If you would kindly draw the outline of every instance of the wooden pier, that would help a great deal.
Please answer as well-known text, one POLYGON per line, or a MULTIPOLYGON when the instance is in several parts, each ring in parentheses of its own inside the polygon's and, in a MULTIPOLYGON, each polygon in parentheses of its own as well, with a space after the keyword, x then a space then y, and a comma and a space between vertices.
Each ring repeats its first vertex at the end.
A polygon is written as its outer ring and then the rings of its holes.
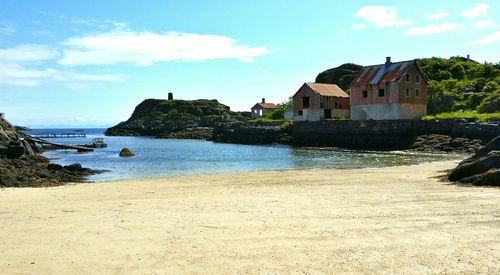
POLYGON ((45 145, 50 145, 51 147, 51 149, 67 149, 76 150, 79 152, 89 152, 94 151, 94 149, 86 147, 75 145, 66 144, 51 142, 44 140, 42 140, 38 138, 31 137, 25 139, 30 140, 37 143, 45 145))
POLYGON ((51 133, 43 133, 41 134, 35 134, 31 135, 31 137, 36 138, 85 138, 87 134, 83 133, 63 133, 59 134, 51 133))

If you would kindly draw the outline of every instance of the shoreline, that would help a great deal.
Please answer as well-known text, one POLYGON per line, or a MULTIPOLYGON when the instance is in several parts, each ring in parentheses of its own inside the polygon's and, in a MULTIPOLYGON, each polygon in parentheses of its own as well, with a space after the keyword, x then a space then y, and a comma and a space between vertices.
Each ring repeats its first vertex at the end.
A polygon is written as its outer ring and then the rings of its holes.
POLYGON ((0 190, 0 200, 3 208, 0 214, 4 224, 0 229, 1 252, 0 269, 3 273, 264 273, 464 273, 498 273, 500 264, 500 192, 499 188, 465 187, 439 181, 438 176, 456 165, 456 160, 408 166, 354 170, 338 170, 278 171, 178 177, 164 179, 123 181, 100 184, 79 184, 45 188, 9 188, 0 190))
MULTIPOLYGON (((429 161, 413 164, 407 164, 379 167, 342 168, 316 167, 304 167, 284 168, 265 170, 234 171, 224 172, 219 172, 207 173, 203 172, 199 174, 171 175, 173 176, 156 176, 136 178, 110 180, 94 181, 90 180, 83 182, 68 183, 64 185, 59 186, 41 187, 44 188, 48 188, 59 187, 67 185, 90 184, 110 184, 124 182, 162 181, 174 180, 178 178, 200 177, 229 176, 233 175, 236 176, 241 174, 245 175, 254 174, 278 172, 330 172, 332 173, 336 171, 352 171, 350 172, 377 169, 408 167, 412 167, 431 164, 452 163, 455 165, 451 169, 455 167, 466 155, 457 155, 456 159, 429 161)), ((417 153, 433 154, 427 152, 414 152, 417 153)), ((443 176, 444 174, 446 171, 443 172, 443 176)), ((452 184, 456 184, 451 182, 450 182, 452 184)))

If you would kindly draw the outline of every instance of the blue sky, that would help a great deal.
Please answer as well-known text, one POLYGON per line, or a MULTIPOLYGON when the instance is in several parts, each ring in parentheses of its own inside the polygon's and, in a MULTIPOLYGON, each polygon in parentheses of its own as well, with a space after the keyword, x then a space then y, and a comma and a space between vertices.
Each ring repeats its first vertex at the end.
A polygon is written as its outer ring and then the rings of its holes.
POLYGON ((293 95, 303 82, 313 81, 319 72, 349 62, 366 65, 383 63, 386 56, 392 56, 393 61, 435 56, 446 57, 470 54, 472 59, 482 62, 500 62, 500 13, 498 1, 393 1, 273 0, 236 1, 226 0, 200 1, 191 0, 177 1, 162 0, 158 1, 42 1, 2 0, 0 12, 0 112, 5 112, 10 122, 35 128, 46 127, 108 127, 128 118, 136 105, 146 98, 166 98, 169 91, 178 99, 216 99, 236 110, 248 110, 264 96, 268 102, 280 102, 293 95))

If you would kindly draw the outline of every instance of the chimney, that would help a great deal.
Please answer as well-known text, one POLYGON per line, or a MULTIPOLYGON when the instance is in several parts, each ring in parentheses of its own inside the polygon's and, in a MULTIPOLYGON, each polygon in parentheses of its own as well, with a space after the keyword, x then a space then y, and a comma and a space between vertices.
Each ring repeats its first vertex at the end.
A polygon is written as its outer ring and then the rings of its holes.
POLYGON ((262 98, 262 104, 266 103, 265 102, 265 98, 262 98))
POLYGON ((168 100, 173 100, 173 93, 169 92, 168 95, 168 100))
POLYGON ((386 60, 385 65, 390 65, 391 63, 391 57, 389 56, 385 58, 387 59, 386 60))
POLYGON ((470 54, 467 54, 467 61, 470 61, 470 54))

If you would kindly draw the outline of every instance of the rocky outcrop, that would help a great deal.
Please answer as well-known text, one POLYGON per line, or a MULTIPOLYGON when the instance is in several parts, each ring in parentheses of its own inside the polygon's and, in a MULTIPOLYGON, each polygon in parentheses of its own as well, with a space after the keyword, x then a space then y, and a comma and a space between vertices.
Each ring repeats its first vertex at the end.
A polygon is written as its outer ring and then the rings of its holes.
POLYGON ((456 168, 452 170, 448 177, 449 180, 454 182, 465 183, 476 185, 481 185, 500 186, 500 135, 478 150, 473 156, 461 162, 456 168))
MULTIPOLYGON (((216 100, 173 100, 147 99, 138 105, 131 116, 128 120, 108 129, 105 135, 122 135, 127 136, 134 135, 145 136, 168 137, 175 136, 177 132, 186 132, 188 129, 192 129, 208 127, 213 127, 218 124, 242 121, 248 119, 237 112, 232 112, 229 107, 220 103, 216 100)), ((194 138, 199 135, 193 135, 194 138)), ((184 135, 182 133, 178 136, 184 135)))
POLYGON ((57 164, 50 164, 48 159, 42 156, 37 155, 38 149, 35 144, 28 141, 27 137, 16 129, 4 119, 0 117, 0 187, 31 187, 54 186, 61 185, 67 182, 82 182, 88 176, 98 172, 87 168, 83 168, 80 164, 74 164, 66 166, 62 166, 57 164))
POLYGON ((120 151, 119 156, 122 157, 131 157, 136 155, 131 151, 131 150, 127 148, 124 148, 120 151))
POLYGON ((434 134, 428 135, 423 135, 416 137, 411 147, 414 151, 435 152, 459 152, 472 153, 479 149, 482 145, 482 141, 477 139, 458 138, 454 138, 450 136, 446 135, 434 134))
POLYGON ((340 88, 344 90, 348 90, 351 82, 353 81, 357 74, 362 68, 363 66, 350 63, 346 63, 338 67, 327 70, 318 74, 315 81, 318 83, 337 84, 340 88))

